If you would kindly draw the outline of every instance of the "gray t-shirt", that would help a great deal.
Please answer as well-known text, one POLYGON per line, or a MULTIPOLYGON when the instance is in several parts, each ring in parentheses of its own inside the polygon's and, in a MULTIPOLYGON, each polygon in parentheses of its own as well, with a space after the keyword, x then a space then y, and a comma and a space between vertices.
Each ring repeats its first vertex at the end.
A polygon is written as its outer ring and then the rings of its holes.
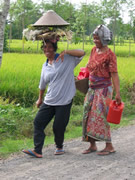
POLYGON ((42 91, 43 90, 48 86, 47 92, 45 96, 44 101, 45 104, 54 106, 59 105, 65 105, 69 104, 72 100, 74 96, 76 91, 75 84, 74 76, 74 72, 73 72, 76 65, 81 61, 83 57, 78 58, 78 57, 71 56, 67 54, 64 55, 64 61, 62 62, 60 58, 58 62, 55 61, 58 56, 58 54, 56 54, 55 59, 52 65, 48 64, 47 62, 43 64, 41 75, 41 77, 39 87, 42 91))

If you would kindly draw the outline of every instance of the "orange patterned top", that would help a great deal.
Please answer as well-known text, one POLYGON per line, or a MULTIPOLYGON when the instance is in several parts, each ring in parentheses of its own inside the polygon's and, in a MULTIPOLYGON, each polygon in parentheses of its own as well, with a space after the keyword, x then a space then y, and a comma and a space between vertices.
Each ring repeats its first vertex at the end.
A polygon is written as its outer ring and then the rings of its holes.
POLYGON ((108 78, 111 77, 111 72, 117 72, 117 62, 116 55, 110 50, 112 49, 107 49, 109 50, 101 54, 98 54, 96 51, 96 47, 94 47, 91 52, 91 54, 88 62, 87 67, 89 70, 90 71, 90 75, 95 76, 108 78))

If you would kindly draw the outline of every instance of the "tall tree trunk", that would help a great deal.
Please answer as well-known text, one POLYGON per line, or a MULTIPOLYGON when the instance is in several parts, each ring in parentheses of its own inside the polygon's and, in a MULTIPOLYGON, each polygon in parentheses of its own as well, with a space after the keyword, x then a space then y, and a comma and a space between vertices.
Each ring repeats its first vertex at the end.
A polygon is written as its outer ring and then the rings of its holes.
POLYGON ((10 27, 9 38, 9 42, 8 47, 9 45, 8 49, 8 52, 10 52, 10 45, 12 41, 12 21, 10 21, 10 27))
POLYGON ((2 62, 3 49, 4 37, 5 24, 8 13, 10 6, 10 0, 4 0, 3 5, 2 11, 0 11, 0 66, 2 62))

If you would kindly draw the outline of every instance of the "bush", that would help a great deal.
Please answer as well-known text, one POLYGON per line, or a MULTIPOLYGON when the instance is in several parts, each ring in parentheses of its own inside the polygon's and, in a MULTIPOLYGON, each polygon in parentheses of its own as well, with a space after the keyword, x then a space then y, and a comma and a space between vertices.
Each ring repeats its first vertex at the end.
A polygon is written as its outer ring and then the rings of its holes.
POLYGON ((85 94, 84 96, 84 94, 79 92, 80 91, 77 91, 75 96, 74 99, 73 104, 76 105, 83 105, 84 101, 85 94))
POLYGON ((14 137, 12 138, 16 139, 22 137, 32 137, 33 133, 33 120, 35 116, 37 109, 28 108, 24 108, 22 107, 18 104, 15 105, 14 103, 9 104, 8 100, 4 101, 1 98, 0 100, 0 135, 1 139, 10 138, 14 137))

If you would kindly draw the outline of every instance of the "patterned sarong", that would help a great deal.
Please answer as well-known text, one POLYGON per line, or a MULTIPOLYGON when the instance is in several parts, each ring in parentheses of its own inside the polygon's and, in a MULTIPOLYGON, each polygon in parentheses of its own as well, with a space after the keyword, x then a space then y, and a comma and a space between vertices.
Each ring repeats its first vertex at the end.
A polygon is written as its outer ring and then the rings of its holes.
POLYGON ((92 76, 88 79, 90 79, 90 83, 88 91, 85 97, 84 104, 83 126, 83 141, 89 141, 89 137, 90 137, 96 140, 102 140, 107 142, 111 142, 110 127, 110 126, 106 119, 110 102, 112 97, 112 90, 111 81, 109 78, 97 77, 92 76))

